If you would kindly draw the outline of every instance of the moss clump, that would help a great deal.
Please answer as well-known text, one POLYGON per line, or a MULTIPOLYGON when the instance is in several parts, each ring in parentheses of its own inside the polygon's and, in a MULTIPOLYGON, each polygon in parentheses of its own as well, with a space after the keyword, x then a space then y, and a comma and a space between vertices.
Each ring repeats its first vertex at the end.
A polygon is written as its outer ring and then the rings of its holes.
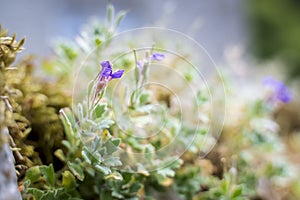
MULTIPOLYGON (((2 30, 0 26, 0 65, 1 69, 0 76, 0 86, 1 97, 5 106, 4 111, 0 113, 5 122, 5 126, 8 127, 10 136, 10 144, 14 153, 16 164, 16 168, 19 179, 23 177, 27 169, 33 166, 52 163, 57 163, 53 153, 57 148, 61 148, 61 142, 64 136, 63 129, 58 114, 59 109, 66 106, 69 106, 71 101, 69 96, 66 96, 58 84, 39 79, 33 75, 33 69, 38 66, 34 62, 32 57, 26 57, 16 64, 12 65, 15 60, 17 53, 21 50, 25 40, 23 39, 19 42, 15 41, 16 35, 12 37, 7 36, 7 30, 2 30)), ((59 168, 59 164, 54 166, 59 168)))

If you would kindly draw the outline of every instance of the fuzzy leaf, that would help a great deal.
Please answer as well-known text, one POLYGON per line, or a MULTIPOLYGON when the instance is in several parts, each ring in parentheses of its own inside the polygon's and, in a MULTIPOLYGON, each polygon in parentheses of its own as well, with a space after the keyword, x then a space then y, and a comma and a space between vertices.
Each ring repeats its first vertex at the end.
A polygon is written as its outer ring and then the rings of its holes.
POLYGON ((105 120, 101 120, 97 125, 98 129, 107 129, 112 125, 114 124, 114 121, 109 119, 103 119, 105 120))
POLYGON ((109 155, 110 155, 120 149, 119 148, 119 147, 115 145, 115 144, 111 142, 111 139, 109 139, 104 145, 106 148, 106 154, 109 155))
POLYGON ((70 152, 72 150, 72 146, 69 141, 65 140, 63 140, 62 143, 70 152))
POLYGON ((114 13, 114 8, 110 3, 107 7, 107 20, 110 25, 111 25, 112 21, 113 23, 114 13))
POLYGON ((121 174, 117 172, 114 172, 104 177, 104 179, 111 179, 118 180, 122 181, 123 179, 122 175, 121 174))
POLYGON ((96 118, 101 118, 104 113, 106 110, 106 105, 104 104, 99 105, 101 104, 97 104, 93 110, 93 117, 96 118))
POLYGON ((121 141, 121 139, 119 138, 113 138, 115 139, 111 139, 111 142, 117 147, 120 145, 121 141))
POLYGON ((84 160, 84 161, 91 165, 92 164, 91 157, 92 156, 89 151, 85 146, 82 151, 82 156, 84 160))
POLYGON ((41 173, 44 177, 47 183, 48 183, 53 187, 54 187, 55 179, 55 174, 54 169, 52 164, 48 165, 50 166, 40 166, 39 168, 41 173))
POLYGON ((172 169, 168 168, 164 168, 159 170, 156 172, 160 175, 164 177, 172 177, 176 174, 175 173, 172 169))
POLYGON ((26 173, 25 178, 25 180, 30 180, 31 183, 33 183, 37 181, 38 181, 39 177, 40 179, 41 173, 40 175, 40 170, 39 166, 34 166, 30 168, 29 168, 26 173))
POLYGON ((60 113, 60 115, 59 115, 64 127, 67 138, 68 141, 72 144, 74 144, 75 136, 75 132, 76 132, 75 128, 75 124, 76 124, 74 116, 69 108, 64 108, 59 111, 60 113))
POLYGON ((72 173, 73 173, 75 177, 81 181, 85 180, 84 179, 84 175, 83 170, 78 164, 70 162, 68 162, 68 165, 72 173))
POLYGON ((95 165, 95 169, 96 169, 101 172, 105 175, 109 175, 107 174, 111 173, 111 171, 109 167, 99 165, 95 165))
POLYGON ((124 196, 118 192, 117 191, 113 191, 111 195, 113 196, 111 197, 114 197, 118 199, 124 199, 124 196))
POLYGON ((126 14, 126 12, 125 11, 121 11, 121 13, 120 11, 116 17, 115 24, 114 25, 116 29, 120 24, 126 14))
POLYGON ((93 141, 91 145, 92 147, 91 148, 92 152, 93 152, 97 151, 101 143, 101 139, 102 140, 99 136, 95 136, 93 141))
POLYGON ((107 166, 121 166, 122 164, 122 163, 119 158, 120 157, 110 157, 106 159, 102 162, 107 166))

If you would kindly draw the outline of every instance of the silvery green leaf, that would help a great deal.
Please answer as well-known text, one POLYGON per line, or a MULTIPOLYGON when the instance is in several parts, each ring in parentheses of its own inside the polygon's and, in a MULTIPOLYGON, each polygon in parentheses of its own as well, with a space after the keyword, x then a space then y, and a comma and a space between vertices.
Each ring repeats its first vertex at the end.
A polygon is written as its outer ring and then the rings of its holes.
POLYGON ((98 148, 101 143, 101 139, 98 135, 96 136, 95 136, 93 141, 92 144, 92 152, 95 152, 98 148))
POLYGON ((155 106, 150 104, 149 105, 145 105, 141 106, 136 109, 138 112, 146 113, 150 113, 150 112, 155 110, 155 106))
POLYGON ((122 175, 121 174, 117 172, 114 172, 104 177, 104 179, 109 179, 113 178, 113 179, 122 181, 123 179, 122 175))
MULTIPOLYGON (((118 192, 117 191, 113 191, 112 194, 112 196, 118 199, 124 199, 124 196, 118 192)), ((109 176, 110 176, 110 175, 109 174, 109 176)))
POLYGON ((101 129, 104 130, 102 129, 107 129, 116 122, 112 121, 114 120, 106 119, 101 120, 97 125, 97 128, 101 130, 101 129))
POLYGON ((93 177, 94 175, 95 177, 95 171, 92 167, 86 166, 85 169, 88 174, 93 177))
POLYGON ((107 20, 109 25, 111 25, 113 21, 114 13, 114 8, 110 3, 107 7, 107 20))
POLYGON ((121 11, 117 14, 114 26, 115 30, 120 24, 127 12, 125 11, 121 11))
POLYGON ((84 117, 84 109, 82 105, 82 104, 79 103, 77 106, 77 116, 79 117, 79 121, 83 121, 84 117))
POLYGON ((94 108, 92 112, 93 112, 93 117, 96 118, 100 118, 102 117, 106 110, 106 105, 104 104, 97 104, 94 108))
POLYGON ((105 175, 109 175, 107 174, 111 173, 111 169, 109 167, 98 165, 93 166, 95 167, 95 169, 101 172, 105 175))
POLYGON ((167 167, 166 167, 162 169, 159 169, 157 172, 157 174, 158 174, 164 177, 173 177, 175 174, 174 170, 171 169, 167 167))
POLYGON ((102 154, 101 156, 100 152, 96 152, 92 154, 93 156, 93 162, 95 163, 99 163, 103 161, 102 154))
POLYGON ((65 108, 60 110, 60 115, 59 115, 64 127, 67 138, 70 143, 73 144, 75 139, 76 125, 76 123, 75 118, 73 114, 69 108, 65 108))
POLYGON ((103 165, 104 164, 107 166, 115 167, 116 166, 121 166, 122 164, 122 163, 119 158, 120 157, 110 157, 108 158, 103 161, 103 165))
POLYGON ((85 176, 84 175, 83 168, 82 170, 81 166, 75 163, 69 161, 67 164, 68 164, 68 166, 73 174, 74 174, 75 177, 81 181, 83 181, 85 176))
POLYGON ((119 147, 115 145, 115 144, 111 142, 111 140, 110 138, 107 142, 106 141, 104 145, 106 148, 106 154, 109 155, 117 151, 118 149, 119 151, 119 147))
POLYGON ((62 143, 67 149, 71 151, 73 148, 69 141, 65 140, 63 140, 62 143))
POLYGON ((92 163, 91 158, 90 160, 91 155, 89 151, 85 146, 82 151, 82 156, 84 160, 84 161, 91 165, 92 163))
POLYGON ((120 145, 121 141, 121 139, 119 138, 115 138, 111 139, 111 141, 116 147, 120 145))

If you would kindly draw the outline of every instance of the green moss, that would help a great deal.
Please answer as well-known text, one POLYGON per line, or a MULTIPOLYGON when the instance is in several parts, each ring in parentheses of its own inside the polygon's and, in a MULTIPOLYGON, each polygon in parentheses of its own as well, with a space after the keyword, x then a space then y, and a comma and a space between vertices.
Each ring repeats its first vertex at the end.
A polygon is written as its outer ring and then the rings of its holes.
MULTIPOLYGON (((53 152, 58 148, 62 148, 61 143, 64 137, 63 128, 58 116, 59 109, 70 104, 70 97, 66 96, 57 83, 51 83, 38 78, 33 75, 34 68, 37 67, 32 57, 26 57, 12 67, 12 64, 15 59, 18 52, 22 50, 22 46, 25 40, 23 39, 19 42, 16 41, 16 36, 9 37, 6 30, 2 30, 0 25, 0 65, 1 69, 0 73, 1 111, 0 116, 3 122, 2 126, 8 127, 10 135, 14 141, 15 157, 18 175, 22 178, 26 170, 32 166, 51 163, 55 161, 53 152)), ((1 135, 0 145, 4 140, 1 135)))

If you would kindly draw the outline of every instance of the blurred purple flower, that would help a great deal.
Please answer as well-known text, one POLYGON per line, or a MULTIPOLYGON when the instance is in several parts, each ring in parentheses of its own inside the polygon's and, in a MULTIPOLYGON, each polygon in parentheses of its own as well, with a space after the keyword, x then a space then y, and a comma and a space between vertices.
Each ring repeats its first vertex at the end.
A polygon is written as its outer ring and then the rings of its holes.
POLYGON ((270 100, 275 101, 280 101, 284 103, 287 103, 291 101, 292 100, 292 96, 291 92, 287 86, 283 83, 282 82, 275 79, 271 77, 266 77, 265 79, 264 77, 263 84, 266 86, 270 88, 273 92, 272 97, 271 95, 270 100))
MULTIPOLYGON (((148 57, 152 60, 155 60, 160 61, 164 59, 165 57, 165 55, 161 53, 154 53, 150 56, 152 57, 148 57)), ((149 61, 146 60, 148 59, 145 59, 137 61, 137 63, 136 63, 140 70, 143 71, 144 67, 149 61)))
POLYGON ((137 61, 137 66, 141 68, 144 66, 144 61, 137 61))
POLYGON ((152 55, 152 59, 155 60, 160 61, 164 59, 165 57, 165 55, 160 53, 153 53, 152 55))

